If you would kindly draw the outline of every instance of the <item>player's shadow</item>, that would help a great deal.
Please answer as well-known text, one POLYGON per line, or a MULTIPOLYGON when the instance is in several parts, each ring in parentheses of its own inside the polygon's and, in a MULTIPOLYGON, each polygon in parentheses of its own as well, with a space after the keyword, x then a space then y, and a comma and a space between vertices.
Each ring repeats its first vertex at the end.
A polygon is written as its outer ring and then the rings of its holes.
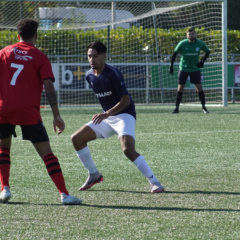
POLYGON ((27 202, 23 202, 11 201, 7 203, 0 203, 0 206, 9 205, 34 205, 39 206, 37 205, 48 206, 63 206, 61 203, 57 204, 53 204, 55 203, 51 204, 37 203, 27 202))
POLYGON ((74 207, 78 207, 83 206, 83 204, 75 205, 64 205, 61 203, 41 203, 25 202, 16 202, 10 201, 12 202, 4 203, 0 203, 0 207, 6 205, 22 205, 37 206, 47 206, 45 207, 49 206, 64 207, 68 207, 68 206, 72 207, 76 206, 74 207))
POLYGON ((226 192, 210 191, 206 191, 196 190, 194 191, 166 191, 166 193, 171 194, 198 194, 213 195, 240 195, 240 192, 226 192))
POLYGON ((226 208, 227 209, 221 208, 199 208, 173 207, 164 207, 158 206, 160 207, 153 206, 155 207, 139 206, 121 205, 95 205, 97 204, 92 205, 83 203, 82 206, 87 207, 103 209, 119 209, 128 210, 155 211, 171 211, 196 212, 240 212, 240 209, 236 209, 226 208))
POLYGON ((223 209, 225 208, 200 208, 172 207, 166 207, 156 206, 152 207, 146 206, 140 206, 120 205, 99 205, 95 204, 91 205, 92 204, 83 203, 79 205, 70 205, 54 204, 35 203, 25 202, 9 202, 8 205, 27 205, 46 206, 67 207, 78 207, 97 208, 102 209, 129 210, 151 211, 177 211, 182 212, 180 211, 187 212, 236 212, 240 212, 240 209, 233 209, 229 208, 223 209))
MULTIPOLYGON (((162 193, 153 193, 156 194, 197 194, 214 195, 240 195, 240 192, 229 192, 207 191, 196 190, 192 191, 171 191, 167 190, 162 193)), ((92 189, 87 191, 91 192, 89 191, 95 192, 93 191, 106 192, 121 192, 125 193, 142 194, 153 194, 148 191, 134 191, 130 190, 112 189, 92 189)))
MULTIPOLYGON (((138 210, 142 210, 151 211, 155 210, 160 211, 183 211, 204 212, 202 211, 211 212, 240 212, 240 209, 222 208, 194 208, 168 207, 164 207, 158 206, 160 207, 153 206, 155 207, 139 206, 117 205, 104 205, 88 204, 83 201, 83 203, 79 205, 73 205, 69 207, 88 207, 104 209, 117 209, 138 210)), ((163 193, 154 193, 155 196, 160 195, 160 196, 164 196, 166 194, 192 194, 213 195, 240 195, 240 192, 228 192, 206 191, 202 191, 197 190, 193 191, 166 191, 163 193)), ((151 195, 154 194, 146 191, 140 191, 122 190, 102 189, 100 190, 92 189, 87 192, 118 192, 123 193, 140 194, 144 194, 151 195)), ((52 203, 52 204, 24 202, 9 202, 5 204, 12 205, 29 205, 50 206, 64 206, 60 203, 52 203)), ((0 206, 4 205, 3 202, 0 206)), ((70 205, 65 205, 68 206, 70 205)))
MULTIPOLYGON (((161 211, 182 211, 187 212, 185 211, 194 212, 240 212, 240 209, 222 208, 188 208, 182 207, 184 208, 178 207, 164 207, 158 206, 160 207, 153 206, 155 207, 139 206, 118 205, 95 205, 97 204, 92 205, 85 203, 81 204, 86 207, 90 207, 104 209, 123 209, 132 210, 161 211)), ((163 193, 159 193, 159 195, 163 196, 166 194, 193 194, 214 195, 240 195, 240 192, 227 192, 207 191, 202 191, 197 190, 193 191, 166 191, 163 193)), ((104 192, 102 191, 109 192, 119 192, 137 194, 152 194, 152 193, 140 191, 120 190, 113 190, 109 189, 105 190, 96 190, 92 189, 89 191, 99 191, 104 192)), ((158 195, 156 192, 154 195, 158 195)))
POLYGON ((150 194, 149 192, 143 191, 138 191, 126 190, 116 189, 118 190, 114 189, 91 189, 87 191, 90 192, 119 192, 126 193, 141 194, 150 194))
MULTIPOLYGON (((204 211, 213 212, 240 212, 240 209, 235 209, 225 208, 227 209, 221 208, 191 208, 171 207, 156 207, 136 206, 123 206, 116 205, 118 206, 110 205, 91 205, 83 203, 83 206, 90 207, 102 208, 111 209, 120 209, 139 210, 143 210, 150 211, 154 210, 161 211, 187 211, 200 212, 204 211)), ((196 190, 192 191, 166 191, 163 193, 154 193, 154 195, 159 195, 163 196, 166 194, 188 194, 213 195, 235 195, 240 196, 240 192, 226 192, 220 191, 222 192, 214 191, 205 191, 196 190)), ((152 194, 152 193, 140 191, 122 190, 113 190, 109 189, 101 190, 92 189, 89 191, 97 191, 101 192, 105 191, 106 192, 118 192, 136 194, 152 194)))
POLYGON ((32 203, 28 202, 15 202, 17 201, 13 202, 15 201, 11 201, 7 203, 1 203, 0 207, 1 206, 8 205, 29 205, 32 203))

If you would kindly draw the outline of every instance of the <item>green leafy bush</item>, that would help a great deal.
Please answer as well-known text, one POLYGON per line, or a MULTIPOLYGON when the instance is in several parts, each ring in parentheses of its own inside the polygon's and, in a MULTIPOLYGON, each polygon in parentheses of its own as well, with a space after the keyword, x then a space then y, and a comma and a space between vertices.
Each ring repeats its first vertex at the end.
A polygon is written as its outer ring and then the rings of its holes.
MULTIPOLYGON (((157 55, 157 50, 155 42, 156 38, 154 28, 139 28, 134 26, 128 29, 120 28, 114 29, 108 32, 108 29, 94 30, 93 29, 87 30, 57 30, 39 31, 37 47, 48 55, 82 55, 85 60, 85 57, 87 46, 91 41, 100 40, 110 47, 111 56, 117 56, 119 61, 123 55, 142 55, 146 54, 145 49, 149 49, 148 55, 157 55), (109 34, 111 38, 107 38, 109 34)), ((186 29, 182 29, 178 30, 174 29, 163 29, 157 28, 157 37, 159 50, 160 54, 171 55, 177 43, 186 37, 186 29)), ((220 53, 222 48, 220 38, 221 38, 219 30, 213 30, 209 31, 201 28, 196 30, 199 38, 206 42, 212 53, 220 53)), ((240 54, 240 30, 228 30, 228 54, 240 54)), ((17 33, 13 30, 0 30, 0 49, 10 44, 17 42, 17 33)))

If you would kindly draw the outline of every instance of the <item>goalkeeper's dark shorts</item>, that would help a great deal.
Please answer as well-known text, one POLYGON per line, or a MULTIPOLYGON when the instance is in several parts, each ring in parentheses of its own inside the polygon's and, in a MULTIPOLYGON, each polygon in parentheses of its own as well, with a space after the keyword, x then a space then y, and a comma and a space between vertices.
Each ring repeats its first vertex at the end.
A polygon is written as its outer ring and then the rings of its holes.
MULTIPOLYGON (((39 123, 34 125, 20 125, 22 133, 22 136, 23 140, 28 140, 34 143, 49 141, 49 138, 45 128, 41 120, 39 123)), ((12 135, 13 135, 16 137, 15 127, 17 126, 10 124, 0 124, 0 139, 5 139, 12 135)))
POLYGON ((201 72, 199 71, 193 72, 189 72, 181 71, 181 69, 178 73, 178 83, 181 85, 185 85, 186 82, 188 78, 190 78, 190 82, 194 84, 201 84, 201 72))

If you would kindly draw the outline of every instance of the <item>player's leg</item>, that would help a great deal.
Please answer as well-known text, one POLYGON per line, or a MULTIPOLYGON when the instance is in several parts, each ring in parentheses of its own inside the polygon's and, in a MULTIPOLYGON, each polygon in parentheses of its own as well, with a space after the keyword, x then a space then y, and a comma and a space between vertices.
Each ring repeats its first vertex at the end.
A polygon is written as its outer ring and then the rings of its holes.
POLYGON ((95 184, 100 182, 103 181, 103 177, 101 173, 98 170, 93 160, 89 149, 87 145, 88 142, 96 139, 97 137, 96 133, 93 129, 93 127, 95 127, 97 132, 97 127, 101 126, 92 123, 88 123, 91 125, 85 125, 75 132, 71 137, 73 146, 76 151, 77 155, 83 164, 84 166, 88 171, 88 177, 84 184, 78 189, 81 190, 86 190, 90 188, 95 184))
POLYGON ((191 83, 194 83, 195 85, 196 90, 198 94, 202 107, 202 109, 204 113, 208 113, 208 111, 205 105, 206 104, 204 91, 203 90, 201 82, 201 73, 202 72, 199 71, 191 73, 190 78, 191 83))
POLYGON ((45 165, 48 173, 53 182, 58 190, 61 196, 61 200, 63 204, 70 204, 68 205, 75 204, 80 204, 81 200, 77 198, 70 195, 66 187, 64 178, 58 158, 53 154, 50 144, 49 140, 48 135, 45 128, 42 123, 43 122, 39 122, 39 123, 35 125, 21 126, 22 129, 23 139, 31 141, 36 150, 41 158, 42 158, 45 165))
POLYGON ((136 152, 135 147, 135 141, 133 136, 128 135, 124 135, 119 137, 122 150, 126 157, 133 162, 140 156, 140 154, 136 152))
POLYGON ((11 147, 12 135, 15 135, 15 126, 8 124, 0 124, 0 177, 1 185, 0 202, 6 203, 11 197, 10 187, 9 183, 10 171, 11 162, 10 157, 10 151, 11 147))
POLYGON ((131 160, 139 170, 148 180, 151 185, 151 192, 162 192, 164 189, 145 160, 145 158, 137 152, 136 153, 135 146, 135 130, 136 120, 132 115, 128 114, 119 114, 119 115, 114 116, 109 119, 109 123, 116 133, 117 133, 120 140, 121 146, 123 152, 129 160, 131 160))
POLYGON ((7 137, 9 138, 4 139, 0 139, 0 174, 1 188, 1 192, 5 186, 10 187, 9 184, 10 168, 11 164, 10 157, 10 152, 11 142, 12 136, 7 137))
POLYGON ((144 157, 135 151, 135 140, 132 136, 126 135, 124 135, 120 137, 120 139, 121 147, 123 152, 126 156, 129 159, 133 162, 138 169, 148 180, 151 186, 151 192, 162 192, 164 191, 164 187, 162 186, 157 178, 154 174, 152 170, 147 163, 144 157))
POLYGON ((64 178, 61 169, 58 159, 53 153, 51 149, 49 141, 45 141, 43 142, 33 142, 33 144, 40 157, 42 158, 45 165, 48 173, 58 190, 60 194, 62 193, 69 194, 67 189, 66 188, 64 178))
POLYGON ((178 85, 176 99, 175 108, 173 112, 171 113, 179 113, 179 107, 182 99, 184 87, 188 76, 188 73, 187 73, 183 71, 179 71, 178 76, 178 85))
POLYGON ((179 113, 179 107, 182 99, 184 87, 184 85, 180 84, 179 83, 177 90, 176 100, 175 107, 174 111, 171 113, 179 113))
POLYGON ((203 92, 202 85, 200 84, 195 84, 198 94, 202 107, 203 112, 205 113, 209 113, 205 105, 206 104, 204 90, 203 92))

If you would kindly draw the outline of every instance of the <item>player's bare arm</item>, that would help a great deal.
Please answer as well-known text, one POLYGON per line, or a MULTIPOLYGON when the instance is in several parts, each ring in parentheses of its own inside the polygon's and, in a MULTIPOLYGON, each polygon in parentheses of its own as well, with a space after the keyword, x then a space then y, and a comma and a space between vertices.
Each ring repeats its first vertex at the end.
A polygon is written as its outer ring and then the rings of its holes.
POLYGON ((47 79, 45 80, 44 81, 44 85, 46 93, 46 96, 53 113, 53 118, 54 116, 53 123, 54 130, 55 132, 57 131, 59 135, 64 129, 65 128, 65 124, 63 120, 60 115, 57 103, 57 99, 54 86, 52 80, 53 79, 47 79))
POLYGON ((98 124, 103 120, 122 111, 124 109, 130 104, 130 99, 129 95, 124 95, 121 99, 117 104, 107 111, 106 112, 97 114, 92 117, 92 121, 96 124, 98 124))

